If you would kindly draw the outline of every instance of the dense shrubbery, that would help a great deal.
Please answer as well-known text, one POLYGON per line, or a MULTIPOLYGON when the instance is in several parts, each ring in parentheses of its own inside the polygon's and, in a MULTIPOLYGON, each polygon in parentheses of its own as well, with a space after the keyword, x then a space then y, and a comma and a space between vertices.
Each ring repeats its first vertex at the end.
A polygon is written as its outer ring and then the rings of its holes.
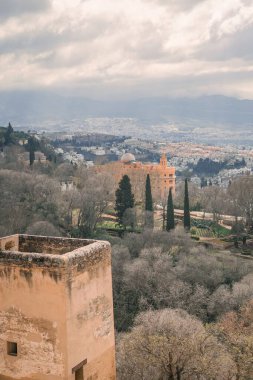
POLYGON ((32 224, 39 221, 47 221, 55 225, 60 226, 62 221, 58 196, 57 196, 60 192, 60 187, 58 183, 46 176, 27 173, 20 173, 8 170, 0 170, 0 191, 1 195, 0 200, 1 216, 0 225, 2 230, 2 234, 7 234, 23 232, 32 224))
POLYGON ((139 315, 131 332, 120 337, 118 348, 118 377, 123 380, 138 379, 150 379, 154 380, 167 379, 175 380, 222 379, 228 379, 230 373, 235 372, 235 365, 232 359, 226 351, 219 343, 216 337, 210 335, 204 327, 199 321, 182 310, 174 309, 164 309, 159 311, 148 311, 139 315))
POLYGON ((237 310, 246 301, 252 297, 248 285, 251 278, 249 273, 253 272, 253 262, 245 262, 241 259, 231 256, 226 253, 216 253, 195 245, 183 230, 178 229, 172 233, 146 231, 141 234, 129 234, 120 243, 113 246, 113 273, 116 328, 120 331, 129 329, 132 325, 134 318, 139 312, 150 309, 161 309, 165 307, 174 308, 181 308, 205 321, 215 321, 222 313, 222 301, 224 305, 224 311, 237 310), (224 301, 219 295, 224 294, 224 301), (237 289, 243 289, 241 293, 237 289))
POLYGON ((237 312, 231 312, 224 315, 218 323, 206 326, 183 310, 177 309, 165 309, 157 311, 149 311, 142 313, 136 318, 134 326, 129 333, 121 334, 118 341, 117 361, 118 373, 118 379, 123 380, 141 379, 139 380, 151 379, 158 380, 162 379, 179 380, 248 380, 253 378, 253 338, 252 334, 253 328, 253 301, 249 302, 237 312))
POLYGON ((253 328, 251 315, 247 320, 245 315, 253 310, 253 304, 248 302, 253 299, 253 262, 244 260, 225 253, 216 253, 195 245, 181 229, 168 233, 145 231, 141 234, 131 234, 113 244, 113 280, 115 324, 119 333, 117 358, 118 362, 118 378, 123 380, 134 379, 209 379, 252 379, 253 359, 252 353, 253 343, 252 330, 249 329, 248 324, 253 328), (246 325, 240 332, 238 327, 240 323, 246 325))
POLYGON ((102 214, 107 207, 111 199, 112 191, 112 183, 110 179, 103 175, 88 175, 86 170, 80 174, 77 169, 70 164, 63 164, 56 166, 54 164, 33 166, 32 168, 20 166, 20 172, 12 169, 18 167, 19 163, 14 161, 10 164, 5 161, 3 167, 9 167, 13 170, 0 168, 0 191, 1 195, 0 202, 1 211, 0 228, 0 236, 15 233, 23 233, 27 231, 39 233, 39 230, 45 234, 70 235, 77 237, 84 237, 93 236, 96 232, 96 227, 101 218, 102 214), (63 192, 59 183, 75 173, 81 176, 78 186, 70 191, 63 192), (72 226, 74 221, 75 227, 72 226))

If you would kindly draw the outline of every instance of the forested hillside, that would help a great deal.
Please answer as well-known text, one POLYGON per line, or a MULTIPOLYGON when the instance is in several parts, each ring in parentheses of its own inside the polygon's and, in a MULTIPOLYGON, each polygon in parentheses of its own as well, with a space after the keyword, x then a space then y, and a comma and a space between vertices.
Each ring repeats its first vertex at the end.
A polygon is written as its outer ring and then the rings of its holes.
POLYGON ((136 203, 129 178, 122 178, 115 195, 115 185, 110 177, 105 174, 99 174, 82 164, 78 165, 63 161, 61 155, 56 154, 49 141, 42 136, 38 137, 30 133, 16 133, 11 125, 1 129, 0 178, 0 236, 16 233, 25 233, 49 236, 91 237, 110 241, 112 245, 112 266, 115 326, 117 334, 117 361, 118 379, 125 380, 139 379, 212 380, 248 380, 253 378, 253 241, 252 237, 253 215, 253 176, 244 176, 233 181, 227 189, 214 186, 200 188, 188 181, 177 187, 174 203, 186 212, 190 219, 185 227, 182 219, 175 217, 171 192, 167 207, 160 212, 152 197, 152 190, 148 178, 144 187, 145 199, 136 203), (190 211, 198 208, 204 213, 212 213, 212 221, 190 217, 190 211), (226 212, 232 219, 231 225, 221 226, 221 219, 226 212), (36 160, 35 153, 38 149, 46 157, 42 160, 36 160), (170 211, 165 217, 162 225, 163 212, 170 211), (66 183, 71 183, 71 187, 66 189, 66 183))

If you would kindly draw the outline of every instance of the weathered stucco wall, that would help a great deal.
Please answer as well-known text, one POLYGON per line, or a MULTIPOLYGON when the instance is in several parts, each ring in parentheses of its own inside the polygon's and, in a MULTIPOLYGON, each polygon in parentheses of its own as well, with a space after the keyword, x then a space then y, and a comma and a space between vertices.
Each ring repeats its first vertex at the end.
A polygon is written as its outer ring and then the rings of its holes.
POLYGON ((18 251, 19 249, 19 235, 13 235, 11 236, 5 237, 0 239, 0 250, 4 250, 8 251, 12 250, 13 251, 18 251))
MULTIPOLYGON (((79 263, 72 272, 73 276, 71 280, 71 294, 67 298, 67 331, 69 340, 68 343, 68 368, 70 370, 83 360, 87 359, 87 363, 84 367, 84 379, 95 380, 115 380, 115 350, 114 327, 112 292, 111 261, 111 249, 109 243, 104 243, 100 251, 95 252, 91 250, 90 256, 86 263, 79 263)), ((69 379, 74 379, 74 376, 69 379)))
POLYGON ((57 277, 51 275, 46 268, 39 268, 32 266, 30 268, 1 264, 0 265, 0 374, 8 377, 11 379, 30 379, 47 380, 67 379, 66 374, 66 321, 65 317, 66 313, 65 290, 64 282, 57 277), (18 352, 18 356, 11 356, 7 354, 7 342, 17 342, 18 352))
MULTIPOLYGON (((0 251, 0 380, 75 380, 75 375, 71 370, 82 362, 87 360, 84 369, 84 380, 115 380, 115 355, 112 292, 111 265, 111 251, 109 243, 103 242, 83 241, 84 247, 76 249, 72 252, 59 255, 15 252, 11 251, 0 251), (17 342, 18 352, 17 356, 10 356, 7 352, 7 342, 17 342)), ((35 246, 40 243, 33 237, 20 238, 24 250, 35 246)), ((65 249, 63 241, 42 238, 44 246, 60 243, 58 252, 65 249)), ((5 248, 6 243, 15 242, 11 249, 17 251, 19 239, 15 236, 1 242, 5 248)), ((83 242, 70 240, 65 242, 67 247, 77 248, 83 242)))
POLYGON ((38 236, 24 235, 19 235, 19 252, 27 252, 34 253, 32 252, 41 253, 52 254, 56 255, 61 254, 61 255, 72 251, 82 247, 90 244, 93 240, 85 240, 66 238, 59 238, 38 236))

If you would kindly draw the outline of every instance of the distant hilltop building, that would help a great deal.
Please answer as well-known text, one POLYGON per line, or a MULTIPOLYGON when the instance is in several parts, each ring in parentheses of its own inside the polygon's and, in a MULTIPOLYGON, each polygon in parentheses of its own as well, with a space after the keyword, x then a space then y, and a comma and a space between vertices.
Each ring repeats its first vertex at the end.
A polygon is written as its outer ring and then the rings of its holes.
POLYGON ((0 239, 0 379, 9 380, 115 380, 115 353, 111 266, 111 248, 108 242, 78 239, 45 237, 24 235, 15 235, 0 239))
POLYGON ((114 178, 116 186, 117 186, 123 175, 128 175, 130 178, 133 190, 136 200, 143 199, 143 195, 145 190, 145 183, 147 174, 151 175, 150 176, 153 196, 156 200, 161 201, 167 198, 170 188, 175 193, 176 176, 175 175, 175 167, 168 166, 167 156, 163 153, 159 164, 145 164, 141 162, 137 162, 134 155, 130 153, 125 153, 119 161, 113 162, 95 167, 96 172, 105 173, 109 174, 114 178))

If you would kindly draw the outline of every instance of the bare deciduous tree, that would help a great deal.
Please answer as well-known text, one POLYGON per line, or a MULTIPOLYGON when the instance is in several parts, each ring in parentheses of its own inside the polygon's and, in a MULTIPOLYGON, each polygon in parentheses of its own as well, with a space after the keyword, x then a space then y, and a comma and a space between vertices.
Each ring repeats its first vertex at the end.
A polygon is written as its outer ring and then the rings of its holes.
POLYGON ((61 232, 51 223, 46 221, 38 221, 27 227, 26 233, 32 235, 51 236, 61 236, 61 232))
POLYGON ((58 206, 59 199, 61 196, 60 185, 55 181, 45 176, 38 175, 31 173, 20 173, 8 170, 0 170, 0 190, 1 196, 0 201, 1 215, 1 219, 8 233, 17 233, 26 231, 27 226, 38 220, 46 220, 57 226, 61 221, 60 209, 58 206))
POLYGON ((231 358, 227 352, 212 335, 207 332, 201 322, 190 316, 185 312, 181 310, 164 309, 159 311, 149 311, 138 316, 135 326, 130 333, 122 335, 119 339, 118 352, 118 379, 123 380, 137 379, 144 380, 148 379, 157 380, 199 380, 197 379, 209 380, 213 379, 220 380, 232 379, 232 376, 235 371, 235 366, 231 358))
POLYGON ((232 210, 235 216, 236 217, 240 216, 244 217, 246 224, 251 228, 253 224, 253 176, 245 176, 240 178, 239 178, 233 182, 229 187, 227 193, 230 199, 233 206, 232 210))
POLYGON ((223 346, 225 346, 227 350, 230 354, 235 364, 236 370, 234 379, 239 380, 248 380, 253 378, 253 301, 251 301, 241 308, 239 312, 231 312, 224 315, 220 322, 215 325, 210 329, 216 336, 223 346))
POLYGON ((79 209, 78 226, 84 235, 91 234, 95 231, 97 225, 106 209, 113 198, 113 191, 114 187, 111 179, 106 175, 102 174, 90 175, 85 182, 80 190, 80 202, 79 209))

